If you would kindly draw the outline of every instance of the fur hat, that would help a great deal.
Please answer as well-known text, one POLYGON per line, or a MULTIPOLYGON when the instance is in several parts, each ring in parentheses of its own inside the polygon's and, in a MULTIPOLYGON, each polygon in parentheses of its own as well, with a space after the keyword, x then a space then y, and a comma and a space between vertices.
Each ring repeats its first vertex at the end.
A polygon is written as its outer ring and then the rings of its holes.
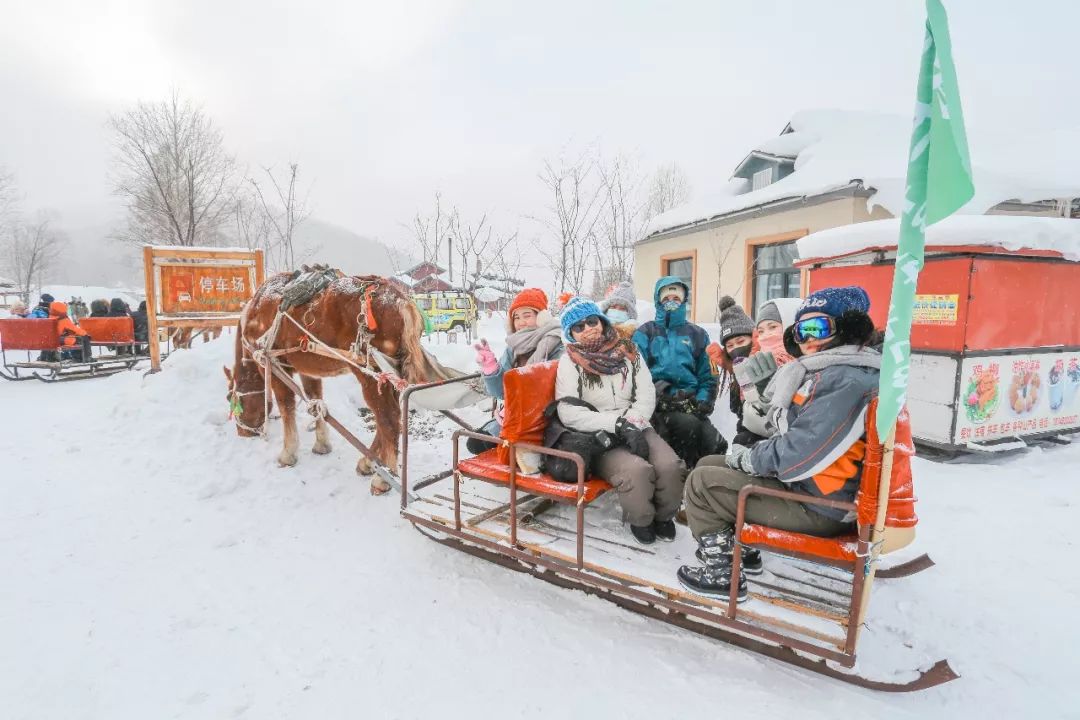
POLYGON ((723 345, 731 338, 743 335, 752 336, 755 326, 753 322, 731 296, 724 295, 719 301, 720 317, 720 344, 723 345))
POLYGON ((39 304, 48 306, 56 299, 52 295, 47 293, 43 293, 40 297, 39 304))
POLYGON ((870 300, 865 290, 858 286, 844 286, 823 288, 810 294, 802 304, 796 314, 795 321, 799 320, 805 315, 812 312, 819 312, 834 318, 839 318, 847 311, 852 310, 865 314, 869 312, 870 306, 870 300))
POLYGON ((583 297, 574 297, 567 304, 560 317, 561 324, 566 340, 571 343, 575 342, 569 330, 572 326, 593 315, 599 316, 603 324, 610 325, 610 321, 605 317, 596 303, 583 297))
POLYGON ((605 314, 613 304, 619 304, 626 307, 629 319, 637 320, 636 297, 631 283, 625 281, 618 284, 599 305, 600 308, 605 314))

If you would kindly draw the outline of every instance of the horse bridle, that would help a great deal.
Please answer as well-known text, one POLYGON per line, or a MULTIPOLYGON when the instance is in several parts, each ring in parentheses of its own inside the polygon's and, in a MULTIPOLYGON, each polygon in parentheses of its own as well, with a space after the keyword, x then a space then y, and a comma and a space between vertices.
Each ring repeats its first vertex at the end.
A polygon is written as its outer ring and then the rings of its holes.
POLYGON ((235 424, 239 428, 260 436, 265 434, 266 417, 264 413, 263 423, 257 427, 253 427, 249 426, 242 421, 240 417, 240 413, 235 412, 234 407, 237 403, 242 407, 239 399, 246 396, 258 394, 262 396, 265 392, 265 388, 256 390, 241 392, 236 389, 236 384, 235 379, 230 384, 229 392, 230 408, 230 413, 235 424))

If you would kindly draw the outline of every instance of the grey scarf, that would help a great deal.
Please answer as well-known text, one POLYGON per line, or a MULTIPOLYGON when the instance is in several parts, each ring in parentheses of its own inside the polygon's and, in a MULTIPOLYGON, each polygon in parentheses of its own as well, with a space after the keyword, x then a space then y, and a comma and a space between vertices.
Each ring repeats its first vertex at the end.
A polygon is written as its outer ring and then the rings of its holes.
POLYGON ((559 321, 554 319, 542 326, 519 330, 507 336, 507 345, 510 350, 512 361, 522 356, 528 355, 526 365, 546 361, 554 350, 562 344, 562 329, 559 321))
POLYGON ((764 402, 771 406, 770 415, 780 411, 786 411, 790 405, 795 394, 804 382, 807 374, 820 371, 832 366, 840 365, 881 369, 881 355, 873 350, 852 345, 845 345, 804 356, 784 365, 778 370, 769 383, 763 395, 764 402))

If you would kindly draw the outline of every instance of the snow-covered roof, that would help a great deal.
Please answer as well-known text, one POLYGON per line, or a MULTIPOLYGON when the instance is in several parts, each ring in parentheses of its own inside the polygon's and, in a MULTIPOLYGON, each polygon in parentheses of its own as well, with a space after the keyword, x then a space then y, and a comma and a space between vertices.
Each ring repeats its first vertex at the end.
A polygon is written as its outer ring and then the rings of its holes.
POLYGON ((15 281, 4 277, 0 276, 0 287, 15 287, 16 284, 15 281))
POLYGON ((473 293, 478 301, 488 303, 497 301, 507 296, 504 292, 490 287, 477 287, 473 293))
MULTIPOLYGON (((1080 261, 1080 220, 1074 219, 1046 217, 992 215, 953 215, 927 228, 925 238, 926 246, 983 246, 998 247, 1013 251, 1028 249, 1060 252, 1067 260, 1080 261)), ((850 254, 871 248, 896 246, 899 235, 899 218, 852 224, 821 231, 805 236, 797 241, 798 256, 804 260, 850 254)))
POLYGON ((417 281, 406 273, 400 273, 393 276, 393 280, 394 279, 401 283, 410 288, 414 286, 417 281))
MULTIPOLYGON (((702 222, 775 201, 819 195, 858 183, 874 192, 868 200, 869 206, 879 205, 898 217, 902 210, 912 118, 896 115, 834 110, 809 110, 796 113, 790 121, 790 131, 761 144, 755 150, 775 155, 795 154, 795 172, 757 191, 746 192, 750 184, 744 179, 733 179, 718 193, 658 215, 648 224, 643 237, 702 222)), ((1014 199, 1027 202, 1064 197, 1080 197, 1080 132, 1073 128, 1053 133, 1021 134, 1012 129, 995 142, 970 143, 976 193, 960 213, 980 215, 1001 202, 1014 199)))

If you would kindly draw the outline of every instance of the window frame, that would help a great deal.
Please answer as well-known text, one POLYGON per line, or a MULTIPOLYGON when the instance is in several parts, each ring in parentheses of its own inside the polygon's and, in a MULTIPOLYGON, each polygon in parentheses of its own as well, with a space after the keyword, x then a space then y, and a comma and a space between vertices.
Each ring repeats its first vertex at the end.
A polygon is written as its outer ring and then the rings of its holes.
MULTIPOLYGON (((781 245, 793 242, 810 233, 808 227, 797 230, 752 238, 746 241, 745 257, 744 308, 751 318, 755 318, 757 310, 755 301, 758 273, 756 269, 756 263, 755 254, 760 247, 770 245, 781 245)), ((799 278, 798 282, 800 295, 805 295, 807 278, 806 269, 795 267, 793 271, 785 270, 778 270, 761 274, 773 274, 797 272, 799 278)))

